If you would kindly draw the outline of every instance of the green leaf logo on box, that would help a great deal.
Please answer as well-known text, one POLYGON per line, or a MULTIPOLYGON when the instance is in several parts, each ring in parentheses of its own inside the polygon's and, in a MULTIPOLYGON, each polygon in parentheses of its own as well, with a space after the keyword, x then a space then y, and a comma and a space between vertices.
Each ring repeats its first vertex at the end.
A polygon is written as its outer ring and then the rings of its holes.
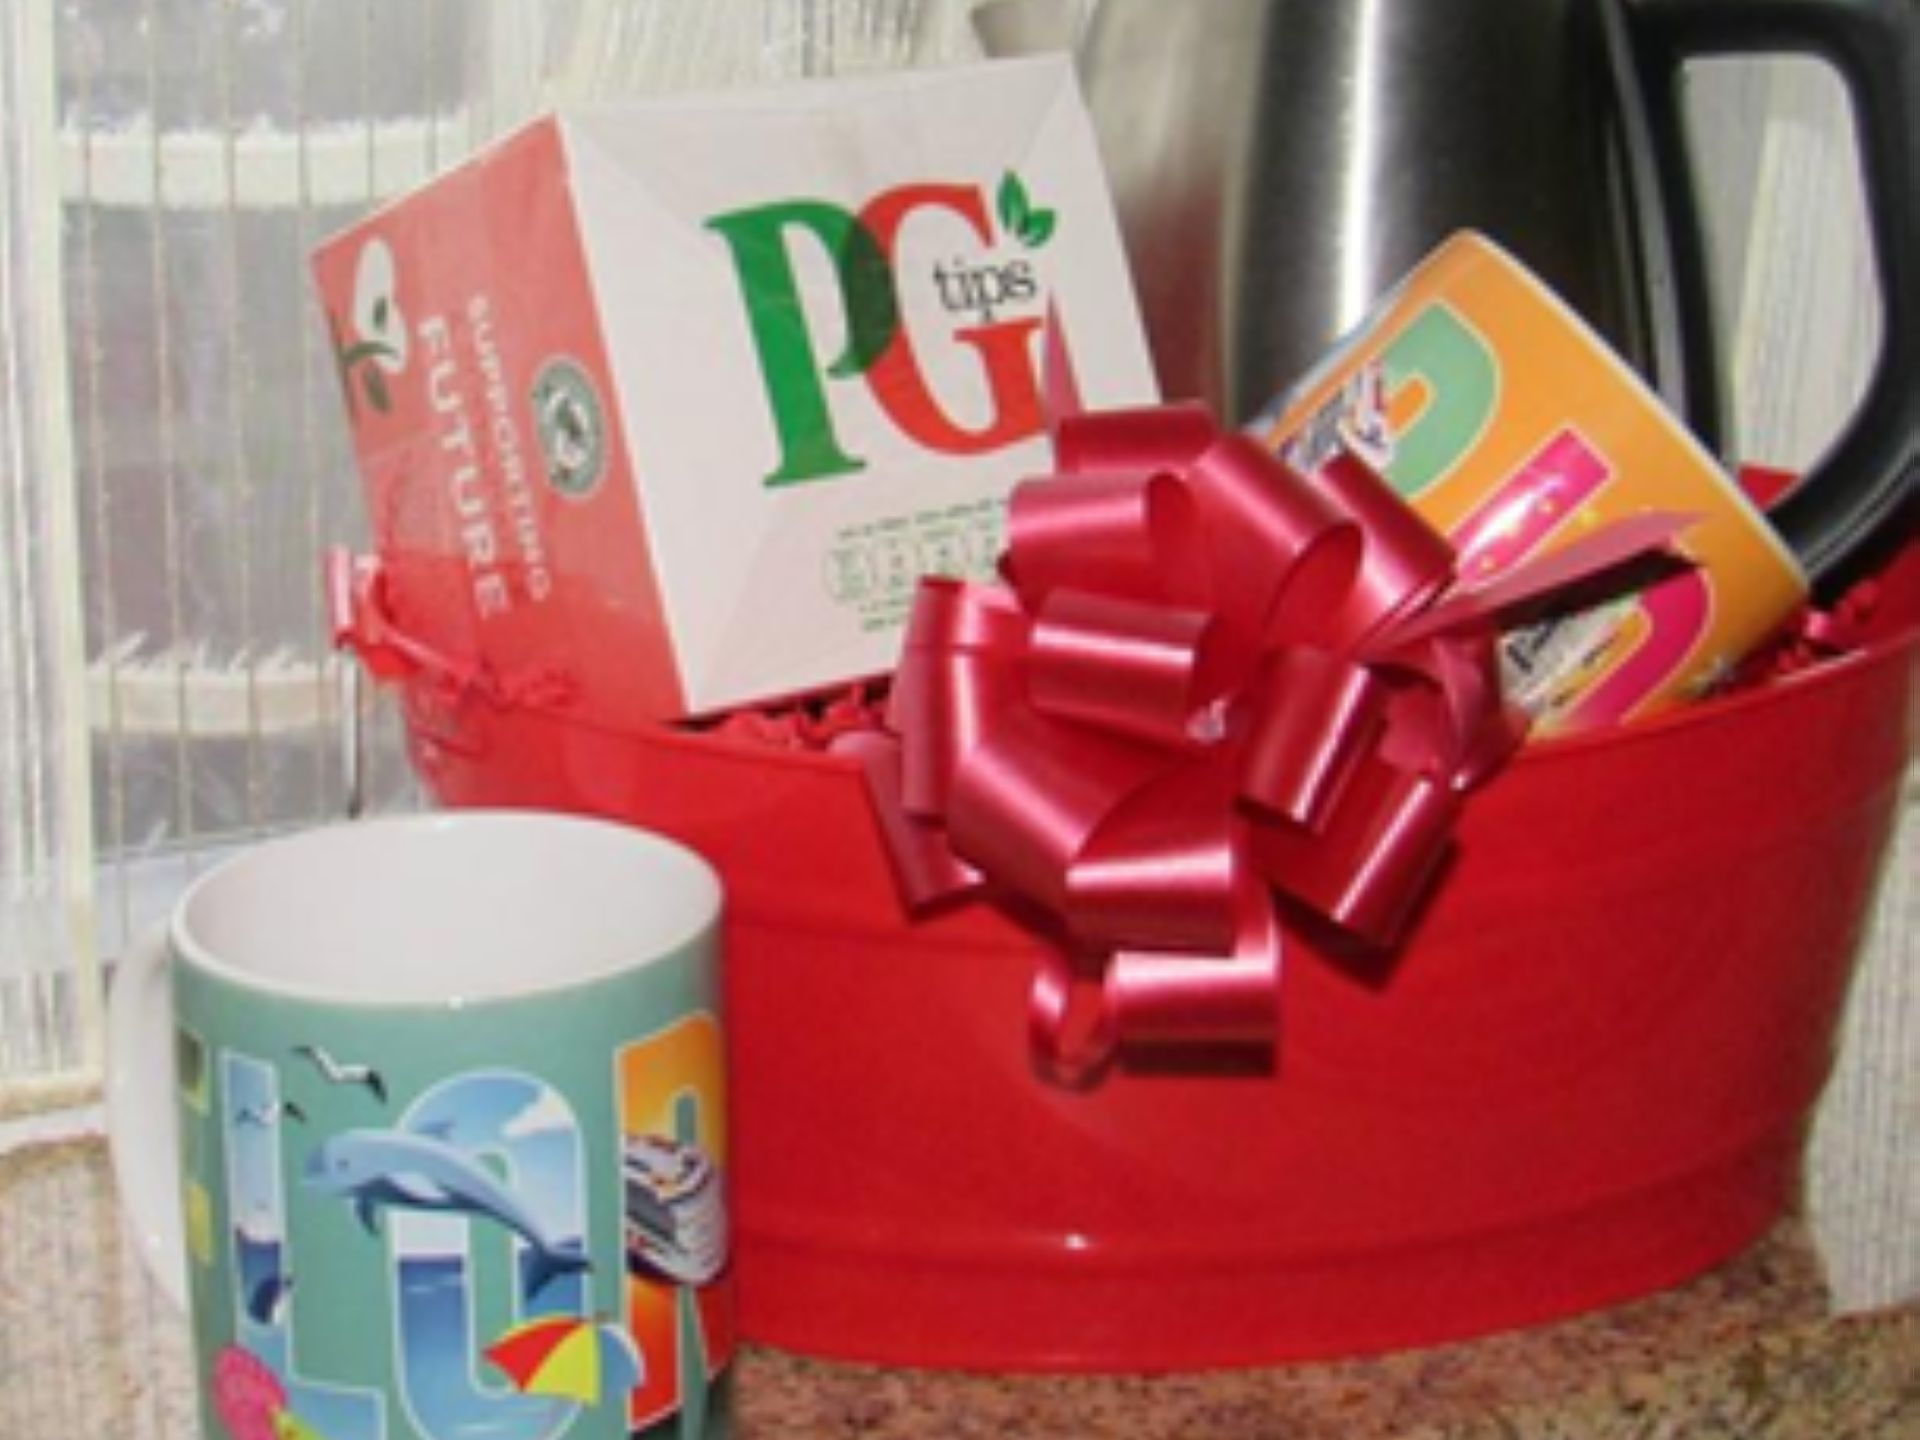
POLYGON ((835 426, 829 386, 860 381, 899 433, 930 451, 959 457, 1003 450, 1041 432, 1043 417, 1034 339, 1042 327, 1041 288, 1030 254, 1049 243, 1059 225, 1057 213, 1035 203, 1024 182, 1010 171, 999 181, 992 212, 981 186, 917 182, 885 190, 856 212, 823 200, 793 199, 732 211, 707 223, 727 243, 741 289, 780 448, 779 463, 763 480, 771 488, 858 473, 868 462, 848 450, 835 426), (924 286, 953 328, 941 334, 916 334, 903 317, 898 263, 902 230, 909 224, 946 227, 974 255, 952 254, 910 279, 924 286), (930 384, 923 361, 928 344, 971 350, 992 401, 986 421, 969 425, 946 409, 930 384), (803 246, 825 256, 835 277, 846 337, 839 354, 828 358, 817 349, 796 272, 795 255, 803 246), (1000 239, 1011 240, 1025 253, 1007 255, 1000 239))
POLYGON ((1003 178, 998 194, 998 213, 1003 228, 1029 249, 1040 248, 1051 238, 1057 223, 1055 212, 1032 205, 1024 184, 1016 173, 1008 172, 1003 178))
POLYGON ((352 317, 344 332, 341 324, 331 313, 327 316, 336 362, 351 414, 356 414, 362 398, 374 410, 385 414, 393 408, 389 381, 406 369, 409 349, 407 327, 396 298, 397 274, 393 253, 385 242, 375 238, 362 247, 356 266, 352 317))

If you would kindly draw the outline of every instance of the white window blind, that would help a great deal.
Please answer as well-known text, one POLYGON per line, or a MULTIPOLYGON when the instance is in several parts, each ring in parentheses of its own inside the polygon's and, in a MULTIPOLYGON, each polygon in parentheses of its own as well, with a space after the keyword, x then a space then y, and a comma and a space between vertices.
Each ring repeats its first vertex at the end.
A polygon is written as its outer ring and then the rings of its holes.
POLYGON ((82 644, 61 292, 61 251, 56 209, 51 11, 38 3, 0 10, 0 1079, 31 1075, 39 1084, 0 1090, 0 1117, 27 1100, 54 1098, 61 1083, 83 1076, 97 1063, 97 995, 89 930, 91 863, 83 707, 74 659, 82 644))
MULTIPOLYGON (((967 32, 957 0, 189 0, 7 0, 5 19, 6 212, 0 431, 7 468, 0 520, 0 844, 0 1096, 40 1095, 98 1071, 96 954, 110 957, 216 855, 255 836, 343 813, 340 669, 329 652, 317 572, 323 547, 364 535, 332 358, 311 297, 307 261, 316 241, 559 99, 739 84, 898 65, 951 53, 967 32)), ((366 786, 375 808, 411 804, 412 789, 390 717, 376 712, 366 786)))
MULTIPOLYGON (((94 0, 62 7, 57 31, 62 175, 86 639, 101 944, 109 954, 152 920, 211 854, 256 835, 340 811, 337 667, 328 652, 315 568, 321 547, 360 532, 329 354, 310 307, 305 257, 321 236, 459 156, 484 137, 474 95, 490 91, 482 7, 413 0, 378 5, 260 0, 94 0)), ((397 800, 406 784, 386 745, 381 793, 397 800)))

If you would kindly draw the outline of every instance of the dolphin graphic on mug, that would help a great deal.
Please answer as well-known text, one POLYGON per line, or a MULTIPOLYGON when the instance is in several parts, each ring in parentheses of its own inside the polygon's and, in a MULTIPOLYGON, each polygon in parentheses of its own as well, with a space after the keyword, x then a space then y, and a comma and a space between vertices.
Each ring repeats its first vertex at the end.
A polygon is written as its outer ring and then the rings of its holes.
POLYGON ((457 1213, 489 1218, 518 1234, 534 1251, 526 1285, 529 1299, 558 1276, 591 1268, 579 1242, 555 1238, 511 1188, 486 1170, 477 1157, 437 1136, 392 1130, 359 1129, 338 1133, 315 1148, 309 1155, 304 1176, 307 1186, 351 1200, 358 1220, 370 1233, 379 1234, 378 1213, 385 1208, 457 1213))

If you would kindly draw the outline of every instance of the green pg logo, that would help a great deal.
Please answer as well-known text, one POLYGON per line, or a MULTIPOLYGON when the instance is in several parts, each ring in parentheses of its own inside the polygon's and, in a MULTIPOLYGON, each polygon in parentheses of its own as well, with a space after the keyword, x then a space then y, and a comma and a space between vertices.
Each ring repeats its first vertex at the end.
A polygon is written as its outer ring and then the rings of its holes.
MULTIPOLYGON (((881 412, 900 433, 928 450, 957 457, 990 453, 1038 434, 1044 421, 1033 341, 1043 322, 1038 314, 1006 314, 1040 297, 1034 266, 1024 254, 1006 261, 942 259, 927 278, 939 308, 956 326, 941 342, 970 350, 991 398, 987 416, 969 423, 952 415, 931 387, 916 338, 903 317, 897 258, 901 233, 910 220, 947 225, 983 251, 995 244, 995 225, 980 186, 915 182, 888 189, 855 212, 822 200, 791 199, 729 212, 707 222, 727 244, 742 294, 779 449, 779 461, 762 483, 778 487, 860 472, 867 462, 847 449, 836 426, 830 386, 864 384, 881 412), (795 260, 807 247, 829 264, 846 336, 836 355, 822 355, 809 321, 795 260)), ((1009 174, 1000 183, 996 206, 1001 227, 1028 251, 1045 244, 1054 235, 1056 213, 1033 205, 1019 177, 1009 174)))

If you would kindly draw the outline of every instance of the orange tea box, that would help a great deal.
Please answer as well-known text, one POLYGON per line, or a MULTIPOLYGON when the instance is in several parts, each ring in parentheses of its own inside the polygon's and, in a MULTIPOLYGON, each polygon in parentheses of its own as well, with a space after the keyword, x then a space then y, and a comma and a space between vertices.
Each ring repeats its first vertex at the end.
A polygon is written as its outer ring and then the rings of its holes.
POLYGON ((1443 244, 1386 297, 1354 336, 1252 427, 1268 445, 1308 469, 1336 448, 1347 447, 1369 462, 1457 547, 1461 580, 1471 584, 1634 512, 1669 511, 1692 517, 1677 546, 1691 563, 1634 594, 1509 633, 1502 648, 1508 692, 1534 714, 1536 734, 1581 732, 1650 714, 1712 687, 1802 604, 1807 584, 1795 560, 1735 483, 1617 355, 1533 275, 1486 238, 1465 231, 1443 244))

